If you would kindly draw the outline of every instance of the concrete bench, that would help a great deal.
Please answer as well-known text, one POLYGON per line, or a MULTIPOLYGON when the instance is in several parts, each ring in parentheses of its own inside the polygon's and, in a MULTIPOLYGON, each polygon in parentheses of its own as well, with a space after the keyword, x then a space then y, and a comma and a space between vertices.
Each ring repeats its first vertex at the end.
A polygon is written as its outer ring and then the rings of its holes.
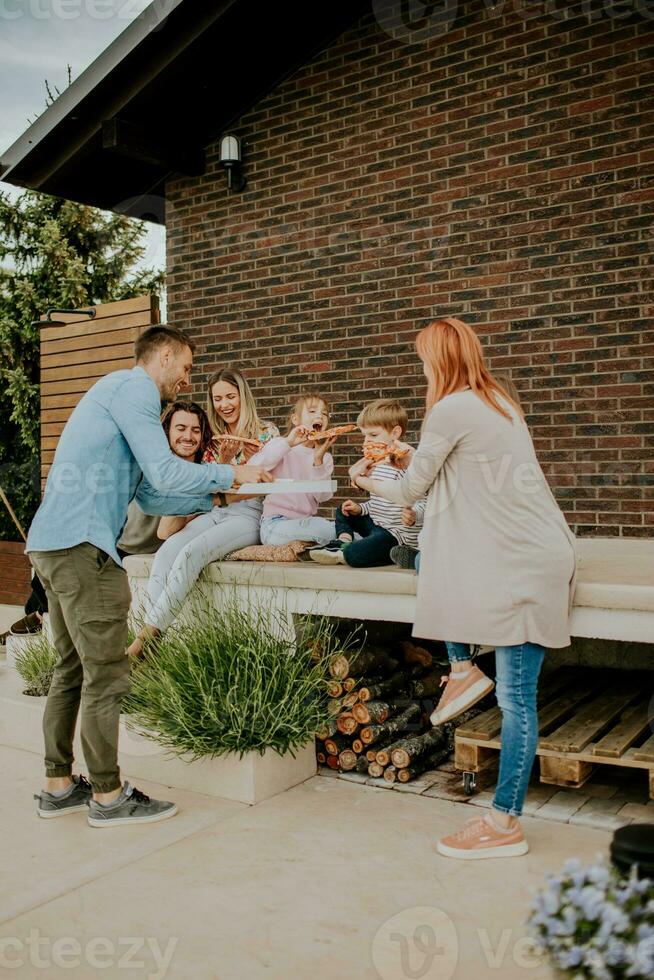
MULTIPOLYGON (((359 620, 374 620, 410 623, 414 621, 417 581, 415 573, 393 567, 360 570, 341 566, 327 567, 307 562, 290 563, 214 562, 204 571, 201 581, 213 590, 219 607, 221 586, 235 586, 239 593, 294 613, 315 613, 359 620)), ((571 636, 642 642, 654 642, 654 539, 625 539, 587 538, 577 540, 579 573, 570 625, 571 636)), ((124 559, 134 597, 134 609, 139 606, 152 561, 151 557, 136 556, 124 559)))

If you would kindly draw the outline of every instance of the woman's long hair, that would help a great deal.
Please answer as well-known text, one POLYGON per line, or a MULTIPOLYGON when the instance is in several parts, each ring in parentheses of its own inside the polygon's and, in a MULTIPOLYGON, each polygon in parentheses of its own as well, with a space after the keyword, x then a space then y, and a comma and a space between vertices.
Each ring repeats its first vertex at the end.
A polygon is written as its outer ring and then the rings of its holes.
POLYGON ((426 400, 427 412, 444 397, 468 385, 475 394, 491 408, 510 421, 511 416, 498 400, 498 396, 503 397, 514 407, 520 418, 525 418, 520 405, 493 376, 485 365, 481 344, 472 328, 459 319, 447 317, 433 322, 419 332, 416 339, 416 350, 424 364, 428 385, 426 400))
POLYGON ((167 405, 161 417, 162 425, 167 437, 170 442, 170 427, 172 423, 172 417, 176 412, 181 411, 196 415, 199 421, 201 431, 200 438, 200 444, 194 456, 194 462, 199 463, 202 459, 203 454, 210 444, 212 437, 211 427, 206 412, 197 403, 186 401, 176 401, 167 405))
POLYGON ((211 375, 208 382, 207 412, 213 433, 217 435, 228 434, 227 426, 214 407, 212 395, 212 387, 219 382, 226 382, 235 387, 239 391, 240 401, 240 412, 237 427, 237 431, 233 434, 243 438, 258 440, 262 427, 262 423, 258 415, 253 394, 248 383, 242 373, 235 368, 227 367, 211 375))

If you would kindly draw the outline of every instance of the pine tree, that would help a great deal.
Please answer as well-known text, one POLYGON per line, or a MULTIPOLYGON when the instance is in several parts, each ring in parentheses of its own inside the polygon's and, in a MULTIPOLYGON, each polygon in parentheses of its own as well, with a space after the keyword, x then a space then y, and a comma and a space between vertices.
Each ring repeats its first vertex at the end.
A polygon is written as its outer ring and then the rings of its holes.
MULTIPOLYGON (((0 410, 3 419, 0 429, 0 480, 24 526, 29 524, 39 500, 39 327, 35 323, 48 307, 84 307, 163 290, 163 271, 136 268, 145 253, 145 223, 29 190, 13 200, 0 191, 0 410)), ((8 515, 0 507, 0 539, 16 540, 17 532, 8 515)))

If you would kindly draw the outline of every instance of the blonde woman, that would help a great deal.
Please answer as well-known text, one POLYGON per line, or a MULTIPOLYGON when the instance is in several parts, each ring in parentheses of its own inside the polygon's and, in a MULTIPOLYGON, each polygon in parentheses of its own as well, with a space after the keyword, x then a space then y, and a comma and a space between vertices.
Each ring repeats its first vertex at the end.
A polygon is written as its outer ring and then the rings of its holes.
MULTIPOLYGON (((213 462, 218 459, 224 459, 236 465, 247 462, 266 442, 280 434, 274 423, 260 420, 253 394, 248 383, 242 373, 234 368, 227 367, 212 375, 208 382, 207 412, 212 430, 216 437, 203 456, 204 462, 213 462)), ((258 497, 254 503, 261 503, 258 497)))
POLYGON ((452 317, 434 322, 417 335, 416 346, 428 382, 427 411, 418 448, 401 482, 379 481, 366 477, 364 461, 349 470, 354 485, 406 507, 428 492, 421 546, 415 636, 445 640, 451 665, 441 700, 432 716, 433 725, 452 720, 493 689, 494 685, 470 659, 471 644, 493 644, 496 649, 497 698, 502 714, 500 770, 492 807, 487 815, 468 822, 464 829, 439 841, 437 850, 445 856, 463 859, 518 856, 529 848, 519 822, 537 746, 538 730, 536 701, 538 677, 547 647, 558 648, 569 645, 568 619, 574 590, 575 557, 574 538, 540 468, 522 410, 486 368, 478 337, 468 325, 452 317))
MULTIPOLYGON (((136 656, 140 654, 147 639, 156 636, 169 627, 198 578, 203 568, 234 550, 259 543, 259 530, 262 513, 262 498, 258 496, 248 498, 223 495, 220 506, 215 506, 209 513, 188 517, 169 517, 161 519, 158 534, 164 541, 153 560, 144 606, 144 627, 128 650, 129 655, 136 656)), ((259 418, 252 392, 243 374, 234 368, 226 368, 209 377, 207 413, 215 438, 203 455, 203 462, 219 461, 238 466, 247 465, 249 459, 257 450, 256 442, 262 445, 280 434, 276 426, 259 418)))

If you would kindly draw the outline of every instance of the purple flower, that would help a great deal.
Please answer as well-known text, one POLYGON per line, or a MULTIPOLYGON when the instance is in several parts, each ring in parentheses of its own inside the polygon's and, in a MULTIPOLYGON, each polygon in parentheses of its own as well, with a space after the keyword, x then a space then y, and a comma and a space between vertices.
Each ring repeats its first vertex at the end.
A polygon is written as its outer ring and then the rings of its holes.
POLYGON ((530 931, 540 946, 549 952, 553 963, 574 976, 574 980, 613 980, 618 977, 642 980, 646 977, 654 977, 654 881, 639 880, 633 870, 627 879, 600 860, 585 869, 577 859, 566 862, 564 872, 559 876, 550 876, 545 887, 534 897, 528 922, 530 931))
POLYGON ((580 899, 580 906, 583 912, 584 918, 590 921, 598 919, 602 911, 605 900, 605 892, 593 886, 589 885, 582 889, 580 899))
POLYGON ((583 951, 582 947, 575 945, 569 949, 561 952, 558 958, 558 965, 565 969, 569 969, 577 967, 582 963, 583 955, 583 951))

